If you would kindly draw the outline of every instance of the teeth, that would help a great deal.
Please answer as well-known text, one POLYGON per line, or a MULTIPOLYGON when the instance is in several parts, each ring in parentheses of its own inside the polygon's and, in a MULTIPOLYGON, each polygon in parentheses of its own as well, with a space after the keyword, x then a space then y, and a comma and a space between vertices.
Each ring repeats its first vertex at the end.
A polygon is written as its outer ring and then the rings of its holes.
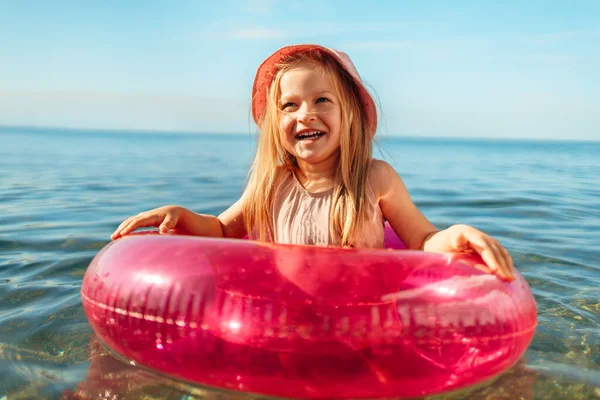
POLYGON ((312 131, 308 132, 305 132, 296 136, 296 138, 301 140, 306 139, 311 139, 313 138, 322 136, 324 133, 325 132, 317 131, 312 131))

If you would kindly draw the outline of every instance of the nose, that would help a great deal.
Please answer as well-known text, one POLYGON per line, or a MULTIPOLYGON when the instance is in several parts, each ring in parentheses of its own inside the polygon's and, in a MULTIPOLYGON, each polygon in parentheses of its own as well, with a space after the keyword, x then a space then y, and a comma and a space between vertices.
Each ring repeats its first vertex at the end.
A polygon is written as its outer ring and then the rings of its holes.
POLYGON ((297 121, 302 122, 311 121, 315 119, 316 119, 316 113, 313 107, 311 107, 307 104, 305 103, 301 105, 301 106, 297 111, 297 118, 296 116, 297 121))

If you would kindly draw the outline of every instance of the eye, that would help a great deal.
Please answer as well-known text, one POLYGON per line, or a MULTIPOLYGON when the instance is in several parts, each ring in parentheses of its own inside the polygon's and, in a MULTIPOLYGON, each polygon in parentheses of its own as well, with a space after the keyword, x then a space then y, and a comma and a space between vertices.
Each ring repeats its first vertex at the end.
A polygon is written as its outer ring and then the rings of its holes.
POLYGON ((292 102, 288 102, 284 104, 283 103, 282 110, 285 111, 290 111, 298 106, 294 103, 292 102))
POLYGON ((316 102, 317 103, 329 102, 330 100, 328 98, 324 97, 321 97, 317 99, 316 102))

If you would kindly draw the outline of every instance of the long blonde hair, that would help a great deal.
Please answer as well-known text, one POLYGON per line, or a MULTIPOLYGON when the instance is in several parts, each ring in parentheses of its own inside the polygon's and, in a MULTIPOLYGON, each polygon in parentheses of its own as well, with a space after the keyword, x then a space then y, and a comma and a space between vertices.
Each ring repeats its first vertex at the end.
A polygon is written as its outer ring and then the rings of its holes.
POLYGON ((277 106, 281 94, 280 81, 283 74, 304 61, 311 61, 321 67, 330 79, 340 103, 342 119, 341 124, 340 157, 334 173, 334 187, 330 223, 331 237, 340 239, 335 245, 350 246, 358 239, 356 236, 361 224, 366 223, 368 213, 366 200, 369 169, 372 157, 372 132, 368 131, 367 117, 361 105, 358 89, 351 76, 333 58, 317 49, 293 55, 278 64, 278 69, 268 90, 266 111, 259 122, 260 133, 255 158, 251 168, 243 206, 244 221, 247 230, 253 238, 263 241, 271 241, 273 230, 272 207, 275 196, 277 179, 282 169, 293 169, 298 166, 294 156, 284 149, 281 138, 283 134, 280 127, 280 112, 277 106))

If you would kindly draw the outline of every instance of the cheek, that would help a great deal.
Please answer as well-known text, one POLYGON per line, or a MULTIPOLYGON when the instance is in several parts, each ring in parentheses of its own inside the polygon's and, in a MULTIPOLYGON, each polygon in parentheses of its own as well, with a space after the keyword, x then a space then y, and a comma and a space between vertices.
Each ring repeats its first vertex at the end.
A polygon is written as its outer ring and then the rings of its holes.
POLYGON ((331 110, 330 112, 323 114, 322 119, 329 127, 330 129, 333 128, 339 128, 341 125, 341 120, 342 116, 341 114, 341 110, 331 110))
POLYGON ((280 121, 280 129, 285 133, 290 133, 291 130, 293 126, 293 119, 289 116, 285 114, 281 116, 280 121))
POLYGON ((337 125, 339 128, 342 124, 342 114, 340 109, 335 115, 334 113, 333 119, 333 123, 337 125))

